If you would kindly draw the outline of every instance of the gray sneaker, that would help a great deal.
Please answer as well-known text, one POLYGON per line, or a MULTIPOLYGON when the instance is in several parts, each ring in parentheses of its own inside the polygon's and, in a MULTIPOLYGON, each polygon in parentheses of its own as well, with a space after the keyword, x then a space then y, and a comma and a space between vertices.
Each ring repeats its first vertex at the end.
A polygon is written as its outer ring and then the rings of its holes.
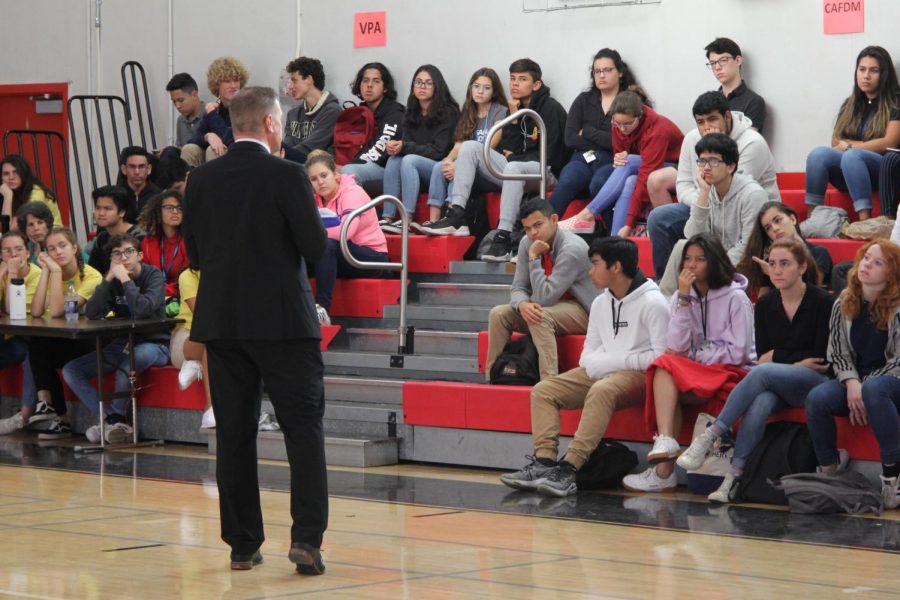
POLYGON ((560 464, 552 469, 538 485, 537 492, 546 495, 561 497, 573 495, 577 493, 576 472, 574 468, 567 464, 560 464))
POLYGON ((522 469, 516 472, 501 475, 500 479, 502 483, 514 489, 525 490, 536 490, 538 486, 543 480, 556 466, 555 464, 551 466, 544 466, 533 456, 525 456, 532 461, 522 469))

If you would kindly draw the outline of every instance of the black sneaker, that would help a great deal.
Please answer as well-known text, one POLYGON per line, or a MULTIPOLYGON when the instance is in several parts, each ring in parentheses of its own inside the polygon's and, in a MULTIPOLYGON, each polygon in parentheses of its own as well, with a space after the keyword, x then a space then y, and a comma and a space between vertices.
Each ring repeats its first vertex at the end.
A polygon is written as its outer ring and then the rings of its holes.
POLYGON ((308 544, 300 542, 296 542, 291 545, 288 557, 291 562, 295 563, 297 572, 306 575, 320 575, 324 573, 326 568, 320 549, 308 544))
POLYGON ((511 255, 510 249, 511 245, 509 232, 498 229, 487 252, 481 255, 481 260, 487 262, 509 262, 511 255))
POLYGON ((466 222, 465 210, 462 206, 452 205, 445 217, 432 224, 417 226, 418 231, 427 235, 435 235, 442 236, 446 235, 455 236, 470 236, 470 231, 466 222))
POLYGON ((42 400, 38 400, 35 407, 34 412, 30 418, 28 423, 34 423, 55 418, 57 415, 54 408, 46 402, 42 400))
POLYGON ((39 433, 38 438, 40 440, 51 440, 68 438, 72 436, 72 428, 68 421, 57 417, 51 423, 47 430, 39 433))
POLYGON ((398 218, 399 219, 394 220, 388 219, 383 219, 379 221, 379 225, 381 229, 384 233, 393 234, 398 234, 398 235, 402 233, 402 220, 398 218))

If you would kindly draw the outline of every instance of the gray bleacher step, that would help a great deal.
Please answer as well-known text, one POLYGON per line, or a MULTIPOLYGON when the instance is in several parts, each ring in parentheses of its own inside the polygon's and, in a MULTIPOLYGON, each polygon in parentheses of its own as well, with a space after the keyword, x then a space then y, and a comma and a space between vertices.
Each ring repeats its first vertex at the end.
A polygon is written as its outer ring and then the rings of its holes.
MULTIPOLYGON (((390 438, 340 437, 326 436, 325 441, 326 464, 338 466, 371 467, 398 464, 398 438, 390 438)), ((257 451, 259 459, 280 460, 287 460, 283 435, 279 430, 269 432, 259 432, 257 439, 257 451)), ((216 454, 216 437, 213 429, 208 436, 208 454, 216 454)))
POLYGON ((418 295, 418 304, 423 305, 433 305, 479 307, 492 307, 499 304, 510 303, 510 285, 500 283, 473 283, 439 282, 427 283, 417 283, 418 295))
MULTIPOLYGON (((477 356, 477 332, 444 331, 415 329, 414 349, 416 353, 422 354, 468 356, 477 356)), ((349 328, 347 332, 349 339, 350 350, 357 351, 396 352, 398 345, 398 335, 396 331, 387 329, 361 328, 349 328)))
MULTIPOLYGON (((486 329, 490 310, 491 309, 487 307, 408 304, 406 316, 409 322, 418 326, 424 325, 432 328, 428 323, 442 322, 469 322, 482 323, 482 329, 486 329)), ((399 319, 399 305, 384 306, 383 315, 384 319, 399 319)))
POLYGON ((507 275, 511 279, 516 267, 514 263, 490 263, 482 261, 451 261, 449 268, 449 274, 488 275, 507 275))
POLYGON ((323 421, 326 435, 334 437, 397 437, 399 427, 403 421, 402 407, 395 405, 382 405, 336 402, 327 402, 323 421))
POLYGON ((402 389, 403 381, 398 379, 373 378, 333 375, 326 375, 324 379, 325 383, 325 396, 326 402, 337 401, 349 401, 361 403, 368 403, 398 406, 402 404, 402 389))
POLYGON ((402 357, 402 366, 392 358, 392 353, 344 351, 327 351, 323 356, 327 375, 353 375, 369 377, 385 377, 393 379, 416 380, 439 380, 477 382, 484 381, 484 375, 478 372, 477 357, 465 357, 430 355, 406 355, 402 357))

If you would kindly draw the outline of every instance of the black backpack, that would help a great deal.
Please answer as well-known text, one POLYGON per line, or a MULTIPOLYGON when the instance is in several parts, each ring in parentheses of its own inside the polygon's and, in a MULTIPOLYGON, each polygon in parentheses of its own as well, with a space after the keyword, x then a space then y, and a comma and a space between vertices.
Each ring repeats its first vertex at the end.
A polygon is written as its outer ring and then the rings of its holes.
POLYGON ((783 491, 774 487, 769 482, 776 482, 786 475, 815 472, 817 463, 809 433, 805 424, 781 421, 768 424, 763 437, 748 459, 742 476, 737 482, 734 496, 735 502, 746 502, 787 505, 788 501, 783 491))
POLYGON ((623 477, 632 471, 638 465, 638 456, 625 445, 615 441, 602 440, 588 459, 576 473, 576 482, 579 490, 594 490, 615 488, 619 486, 623 477))
POLYGON ((538 362, 538 352, 529 334, 518 339, 510 340, 504 347, 502 352, 497 358, 491 368, 490 375, 490 383, 500 385, 513 385, 530 386, 539 382, 540 378, 538 362))
MULTIPOLYGON (((490 226, 483 194, 476 193, 471 196, 465 207, 466 223, 469 229, 470 233, 475 239, 467 251, 464 256, 464 260, 479 260, 480 255, 479 252, 482 241, 490 230, 490 226)), ((486 252, 488 248, 485 248, 482 253, 486 252)))

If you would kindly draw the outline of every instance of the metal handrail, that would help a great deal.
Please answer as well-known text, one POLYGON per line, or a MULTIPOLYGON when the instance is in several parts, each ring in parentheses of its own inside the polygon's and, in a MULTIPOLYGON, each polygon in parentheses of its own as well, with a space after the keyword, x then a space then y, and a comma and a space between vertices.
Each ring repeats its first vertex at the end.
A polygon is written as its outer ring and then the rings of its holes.
POLYGON ((492 176, 502 180, 521 180, 528 181, 540 179, 540 197, 546 199, 547 181, 547 153, 546 126, 543 119, 535 110, 525 108, 519 110, 494 124, 489 130, 485 137, 486 142, 483 146, 483 153, 486 169, 492 176), (498 131, 508 124, 524 116, 528 116, 534 119, 538 126, 540 136, 539 143, 539 152, 540 174, 528 173, 507 174, 497 170, 491 159, 491 147, 489 142, 498 131))
POLYGON ((141 146, 147 149, 153 150, 157 149, 152 113, 152 108, 146 74, 142 64, 136 61, 127 61, 120 67, 123 94, 128 112, 127 118, 131 121, 134 117, 133 112, 137 113, 136 117, 141 141, 141 146), (143 107, 146 107, 147 126, 150 138, 150 145, 147 144, 147 137, 145 131, 144 114, 143 107), (139 74, 143 93, 143 104, 138 87, 138 76, 139 74), (130 79, 131 85, 129 88, 127 72, 130 71, 130 79), (133 106, 135 110, 131 111, 133 106))
POLYGON ((342 221, 340 233, 340 245, 342 253, 349 264, 360 269, 379 269, 400 270, 401 274, 399 321, 398 333, 399 337, 398 354, 403 355, 413 353, 413 340, 408 334, 413 333, 406 323, 408 263, 408 244, 409 216, 401 201, 394 196, 384 194, 377 197, 364 205, 354 210, 342 221), (385 202, 389 202, 395 205, 402 221, 400 262, 365 262, 357 260, 350 252, 347 236, 350 223, 367 211, 385 202))

